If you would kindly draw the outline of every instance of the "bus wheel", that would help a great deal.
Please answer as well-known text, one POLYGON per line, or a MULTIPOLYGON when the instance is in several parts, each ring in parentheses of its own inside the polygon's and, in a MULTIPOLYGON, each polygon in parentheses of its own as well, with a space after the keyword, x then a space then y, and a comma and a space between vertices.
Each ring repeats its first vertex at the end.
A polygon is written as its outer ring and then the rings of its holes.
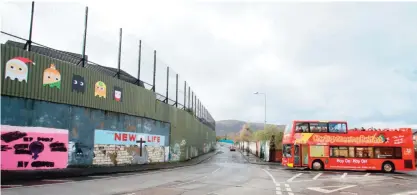
POLYGON ((322 161, 320 160, 317 160, 313 161, 312 167, 314 171, 315 170, 316 171, 323 170, 324 167, 322 161))
POLYGON ((395 166, 390 162, 384 162, 382 166, 382 171, 387 173, 391 173, 394 172, 395 168, 395 166))

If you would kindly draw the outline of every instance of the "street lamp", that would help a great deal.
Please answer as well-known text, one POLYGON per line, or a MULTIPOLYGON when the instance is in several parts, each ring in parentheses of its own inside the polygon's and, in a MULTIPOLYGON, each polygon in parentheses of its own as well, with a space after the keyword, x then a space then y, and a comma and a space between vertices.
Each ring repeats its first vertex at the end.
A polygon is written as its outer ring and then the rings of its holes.
POLYGON ((266 128, 266 93, 255 92, 254 94, 257 95, 264 95, 264 131, 266 128))

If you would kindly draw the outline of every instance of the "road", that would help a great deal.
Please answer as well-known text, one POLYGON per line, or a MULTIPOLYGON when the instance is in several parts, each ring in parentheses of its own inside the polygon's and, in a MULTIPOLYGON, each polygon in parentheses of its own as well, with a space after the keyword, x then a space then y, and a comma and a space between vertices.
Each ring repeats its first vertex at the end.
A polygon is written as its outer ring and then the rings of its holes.
POLYGON ((397 174, 390 174, 359 172, 334 172, 328 171, 320 172, 312 171, 290 170, 274 165, 259 165, 249 164, 239 152, 229 151, 227 147, 219 147, 221 153, 201 164, 195 166, 142 173, 115 174, 103 176, 75 178, 64 180, 53 180, 19 183, 8 186, 0 191, 4 195, 20 195, 24 194, 37 195, 155 195, 251 195, 255 194, 270 195, 302 195, 335 194, 346 195, 373 194, 371 195, 417 194, 417 173, 397 174))

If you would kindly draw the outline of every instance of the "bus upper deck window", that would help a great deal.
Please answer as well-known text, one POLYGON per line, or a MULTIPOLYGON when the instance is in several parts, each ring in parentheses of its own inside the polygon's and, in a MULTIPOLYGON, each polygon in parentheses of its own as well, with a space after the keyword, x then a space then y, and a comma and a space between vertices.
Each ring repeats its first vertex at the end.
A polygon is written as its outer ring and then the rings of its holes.
POLYGON ((334 133, 346 133, 347 131, 347 127, 345 123, 329 123, 329 132, 334 133))

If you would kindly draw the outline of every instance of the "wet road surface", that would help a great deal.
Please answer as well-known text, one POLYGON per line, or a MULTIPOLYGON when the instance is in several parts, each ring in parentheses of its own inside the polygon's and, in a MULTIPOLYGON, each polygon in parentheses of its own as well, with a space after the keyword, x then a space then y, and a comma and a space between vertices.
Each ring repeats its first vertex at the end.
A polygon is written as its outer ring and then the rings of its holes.
POLYGON ((271 195, 294 195, 298 194, 308 195, 329 194, 352 195, 368 195, 417 194, 417 173, 397 174, 388 174, 364 172, 325 171, 321 172, 311 171, 289 170, 279 166, 249 164, 240 153, 231 151, 226 147, 219 147, 220 153, 203 163, 195 166, 141 173, 128 173, 98 176, 83 177, 77 178, 19 183, 14 183, 3 187, 1 193, 7 195, 29 194, 34 195, 109 195, 250 195, 254 194, 271 195))

